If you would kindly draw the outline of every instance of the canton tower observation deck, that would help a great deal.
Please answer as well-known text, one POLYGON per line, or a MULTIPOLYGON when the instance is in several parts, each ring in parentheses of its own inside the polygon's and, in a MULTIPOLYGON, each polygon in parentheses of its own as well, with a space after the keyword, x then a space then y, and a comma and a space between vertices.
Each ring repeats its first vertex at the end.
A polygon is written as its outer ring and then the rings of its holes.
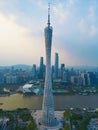
POLYGON ((45 41, 46 57, 46 74, 45 78, 44 91, 43 101, 42 110, 41 120, 41 124, 48 127, 54 127, 58 125, 59 123, 56 118, 54 112, 54 101, 52 91, 52 86, 51 71, 51 53, 52 39, 52 35, 53 29, 51 25, 50 27, 50 5, 49 3, 48 12, 48 21, 47 26, 44 31, 45 37, 45 41))

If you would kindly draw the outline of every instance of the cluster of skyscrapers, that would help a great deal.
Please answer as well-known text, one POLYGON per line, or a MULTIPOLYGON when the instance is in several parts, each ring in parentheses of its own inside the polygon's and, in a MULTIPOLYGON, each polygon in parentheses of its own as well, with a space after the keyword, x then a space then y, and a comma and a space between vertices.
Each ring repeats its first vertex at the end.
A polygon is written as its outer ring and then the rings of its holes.
MULTIPOLYGON (((85 69, 81 69, 67 68, 64 63, 60 65, 59 62, 59 57, 58 53, 55 53, 55 58, 54 65, 51 66, 51 69, 52 81, 59 81, 67 83, 69 83, 79 86, 85 86, 98 85, 98 70, 97 68, 92 70, 85 69)), ((44 81, 45 79, 46 65, 44 63, 44 59, 42 56, 40 59, 39 66, 38 66, 35 64, 32 65, 34 66, 27 68, 29 69, 25 69, 20 67, 20 69, 16 69, 16 68, 12 66, 12 67, 8 69, 9 68, 0 69, 0 84, 22 84, 27 82, 31 80, 37 81, 35 80, 40 80, 44 81)))
MULTIPOLYGON (((33 79, 37 78, 38 79, 44 79, 45 78, 45 74, 46 66, 44 63, 44 57, 40 57, 40 64, 38 68, 35 63, 34 65, 33 63, 32 71, 32 75, 33 79)), ((58 79, 59 77, 59 57, 58 53, 55 53, 55 63, 56 64, 52 65, 51 71, 53 74, 53 78, 58 79)))
MULTIPOLYGON (((55 81, 60 81, 68 83, 70 83, 74 84, 78 86, 84 86, 97 85, 98 83, 98 71, 97 69, 91 70, 85 69, 81 69, 67 68, 63 62, 60 66, 59 68, 59 57, 58 53, 55 53, 55 61, 54 65, 51 66, 51 71, 52 79, 55 81)), ((36 79, 40 79, 44 80, 45 78, 45 73, 46 67, 44 63, 44 59, 42 56, 40 59, 40 65, 38 69, 37 70, 36 65, 33 65, 32 72, 33 78, 34 80, 36 76, 36 79)))
POLYGON ((27 70, 22 69, 24 68, 20 69, 15 69, 14 67, 8 68, 7 67, 3 69, 0 69, 0 84, 21 84, 25 83, 31 79, 31 75, 29 71, 27 70))

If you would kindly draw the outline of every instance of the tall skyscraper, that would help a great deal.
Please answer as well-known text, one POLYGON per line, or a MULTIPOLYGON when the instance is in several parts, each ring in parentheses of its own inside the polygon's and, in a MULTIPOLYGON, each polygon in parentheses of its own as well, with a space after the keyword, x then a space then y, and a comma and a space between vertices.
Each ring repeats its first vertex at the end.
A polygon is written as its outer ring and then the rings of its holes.
POLYGON ((40 63, 39 74, 39 78, 42 79, 43 79, 44 75, 44 66, 43 61, 43 57, 40 57, 40 63))
POLYGON ((63 79, 63 75, 65 70, 65 64, 61 64, 60 75, 61 79, 63 79))
POLYGON ((55 53, 55 77, 57 80, 59 73, 58 74, 59 69, 59 58, 58 53, 55 53))
POLYGON ((44 31, 45 33, 45 39, 46 55, 46 74, 45 78, 44 91, 43 101, 42 110, 41 124, 44 126, 49 127, 57 126, 58 124, 58 122, 56 118, 55 119, 54 108, 54 101, 52 91, 52 86, 51 71, 51 52, 52 38, 52 34, 53 30, 51 26, 50 25, 50 7, 49 5, 48 12, 48 24, 47 22, 48 26, 47 26, 44 31))
POLYGON ((32 79, 35 80, 36 80, 37 76, 36 68, 36 64, 33 64, 32 73, 31 71, 32 75, 32 79))

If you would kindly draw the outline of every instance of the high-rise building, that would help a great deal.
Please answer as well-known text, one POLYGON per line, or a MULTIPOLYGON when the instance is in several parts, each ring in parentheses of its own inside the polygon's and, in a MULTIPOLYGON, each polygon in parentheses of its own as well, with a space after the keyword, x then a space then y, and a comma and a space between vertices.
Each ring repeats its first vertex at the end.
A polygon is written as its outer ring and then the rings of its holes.
POLYGON ((4 82, 4 76, 3 72, 0 72, 0 84, 3 84, 4 82))
POLYGON ((55 53, 55 69, 54 67, 55 71, 55 75, 54 73, 55 77, 55 79, 57 79, 59 74, 58 70, 59 72, 59 58, 58 53, 55 53))
POLYGON ((32 74, 31 75, 33 80, 36 80, 37 76, 36 65, 37 64, 33 64, 32 70, 32 74))
POLYGON ((52 74, 52 81, 54 78, 54 66, 53 64, 51 68, 52 74))
POLYGON ((63 79, 63 75, 65 70, 65 64, 61 64, 60 77, 62 79, 63 79))
POLYGON ((43 79, 44 75, 44 66, 43 61, 43 57, 40 57, 40 63, 39 74, 39 78, 42 79, 43 79))
POLYGON ((50 130, 50 127, 54 128, 53 127, 58 125, 58 122, 55 116, 54 111, 54 102, 52 90, 52 85, 51 70, 51 52, 52 38, 52 34, 53 30, 51 26, 50 25, 50 7, 49 5, 48 12, 48 24, 47 22, 48 26, 47 26, 44 31, 45 33, 45 39, 46 55, 46 73, 45 77, 44 92, 43 100, 42 111, 41 124, 46 127, 43 129, 46 129, 48 130, 47 126, 48 128, 49 126, 49 130, 50 130))
POLYGON ((87 86, 90 85, 90 81, 89 74, 85 73, 81 73, 81 75, 83 82, 83 86, 87 86))
POLYGON ((6 83, 9 84, 16 84, 17 82, 17 76, 15 75, 10 75, 10 74, 6 76, 6 83))

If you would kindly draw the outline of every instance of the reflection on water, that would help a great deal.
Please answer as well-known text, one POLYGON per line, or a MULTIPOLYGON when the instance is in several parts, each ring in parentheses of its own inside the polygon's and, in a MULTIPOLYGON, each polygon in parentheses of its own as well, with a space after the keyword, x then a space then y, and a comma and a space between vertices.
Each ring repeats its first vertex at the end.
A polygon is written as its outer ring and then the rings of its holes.
MULTIPOLYGON (((95 108, 93 107, 98 107, 98 102, 97 104, 98 100, 97 102, 98 98, 98 95, 91 95, 87 96, 79 95, 55 95, 54 98, 55 104, 55 108, 56 110, 60 110, 71 107, 76 108, 90 107, 95 108)), ((7 110, 10 110, 18 108, 23 108, 27 107, 25 108, 36 109, 41 109, 43 96, 25 96, 22 94, 13 94, 13 95, 6 97, 0 97, 0 103, 3 103, 3 105, 0 105, 0 108, 7 110)))

